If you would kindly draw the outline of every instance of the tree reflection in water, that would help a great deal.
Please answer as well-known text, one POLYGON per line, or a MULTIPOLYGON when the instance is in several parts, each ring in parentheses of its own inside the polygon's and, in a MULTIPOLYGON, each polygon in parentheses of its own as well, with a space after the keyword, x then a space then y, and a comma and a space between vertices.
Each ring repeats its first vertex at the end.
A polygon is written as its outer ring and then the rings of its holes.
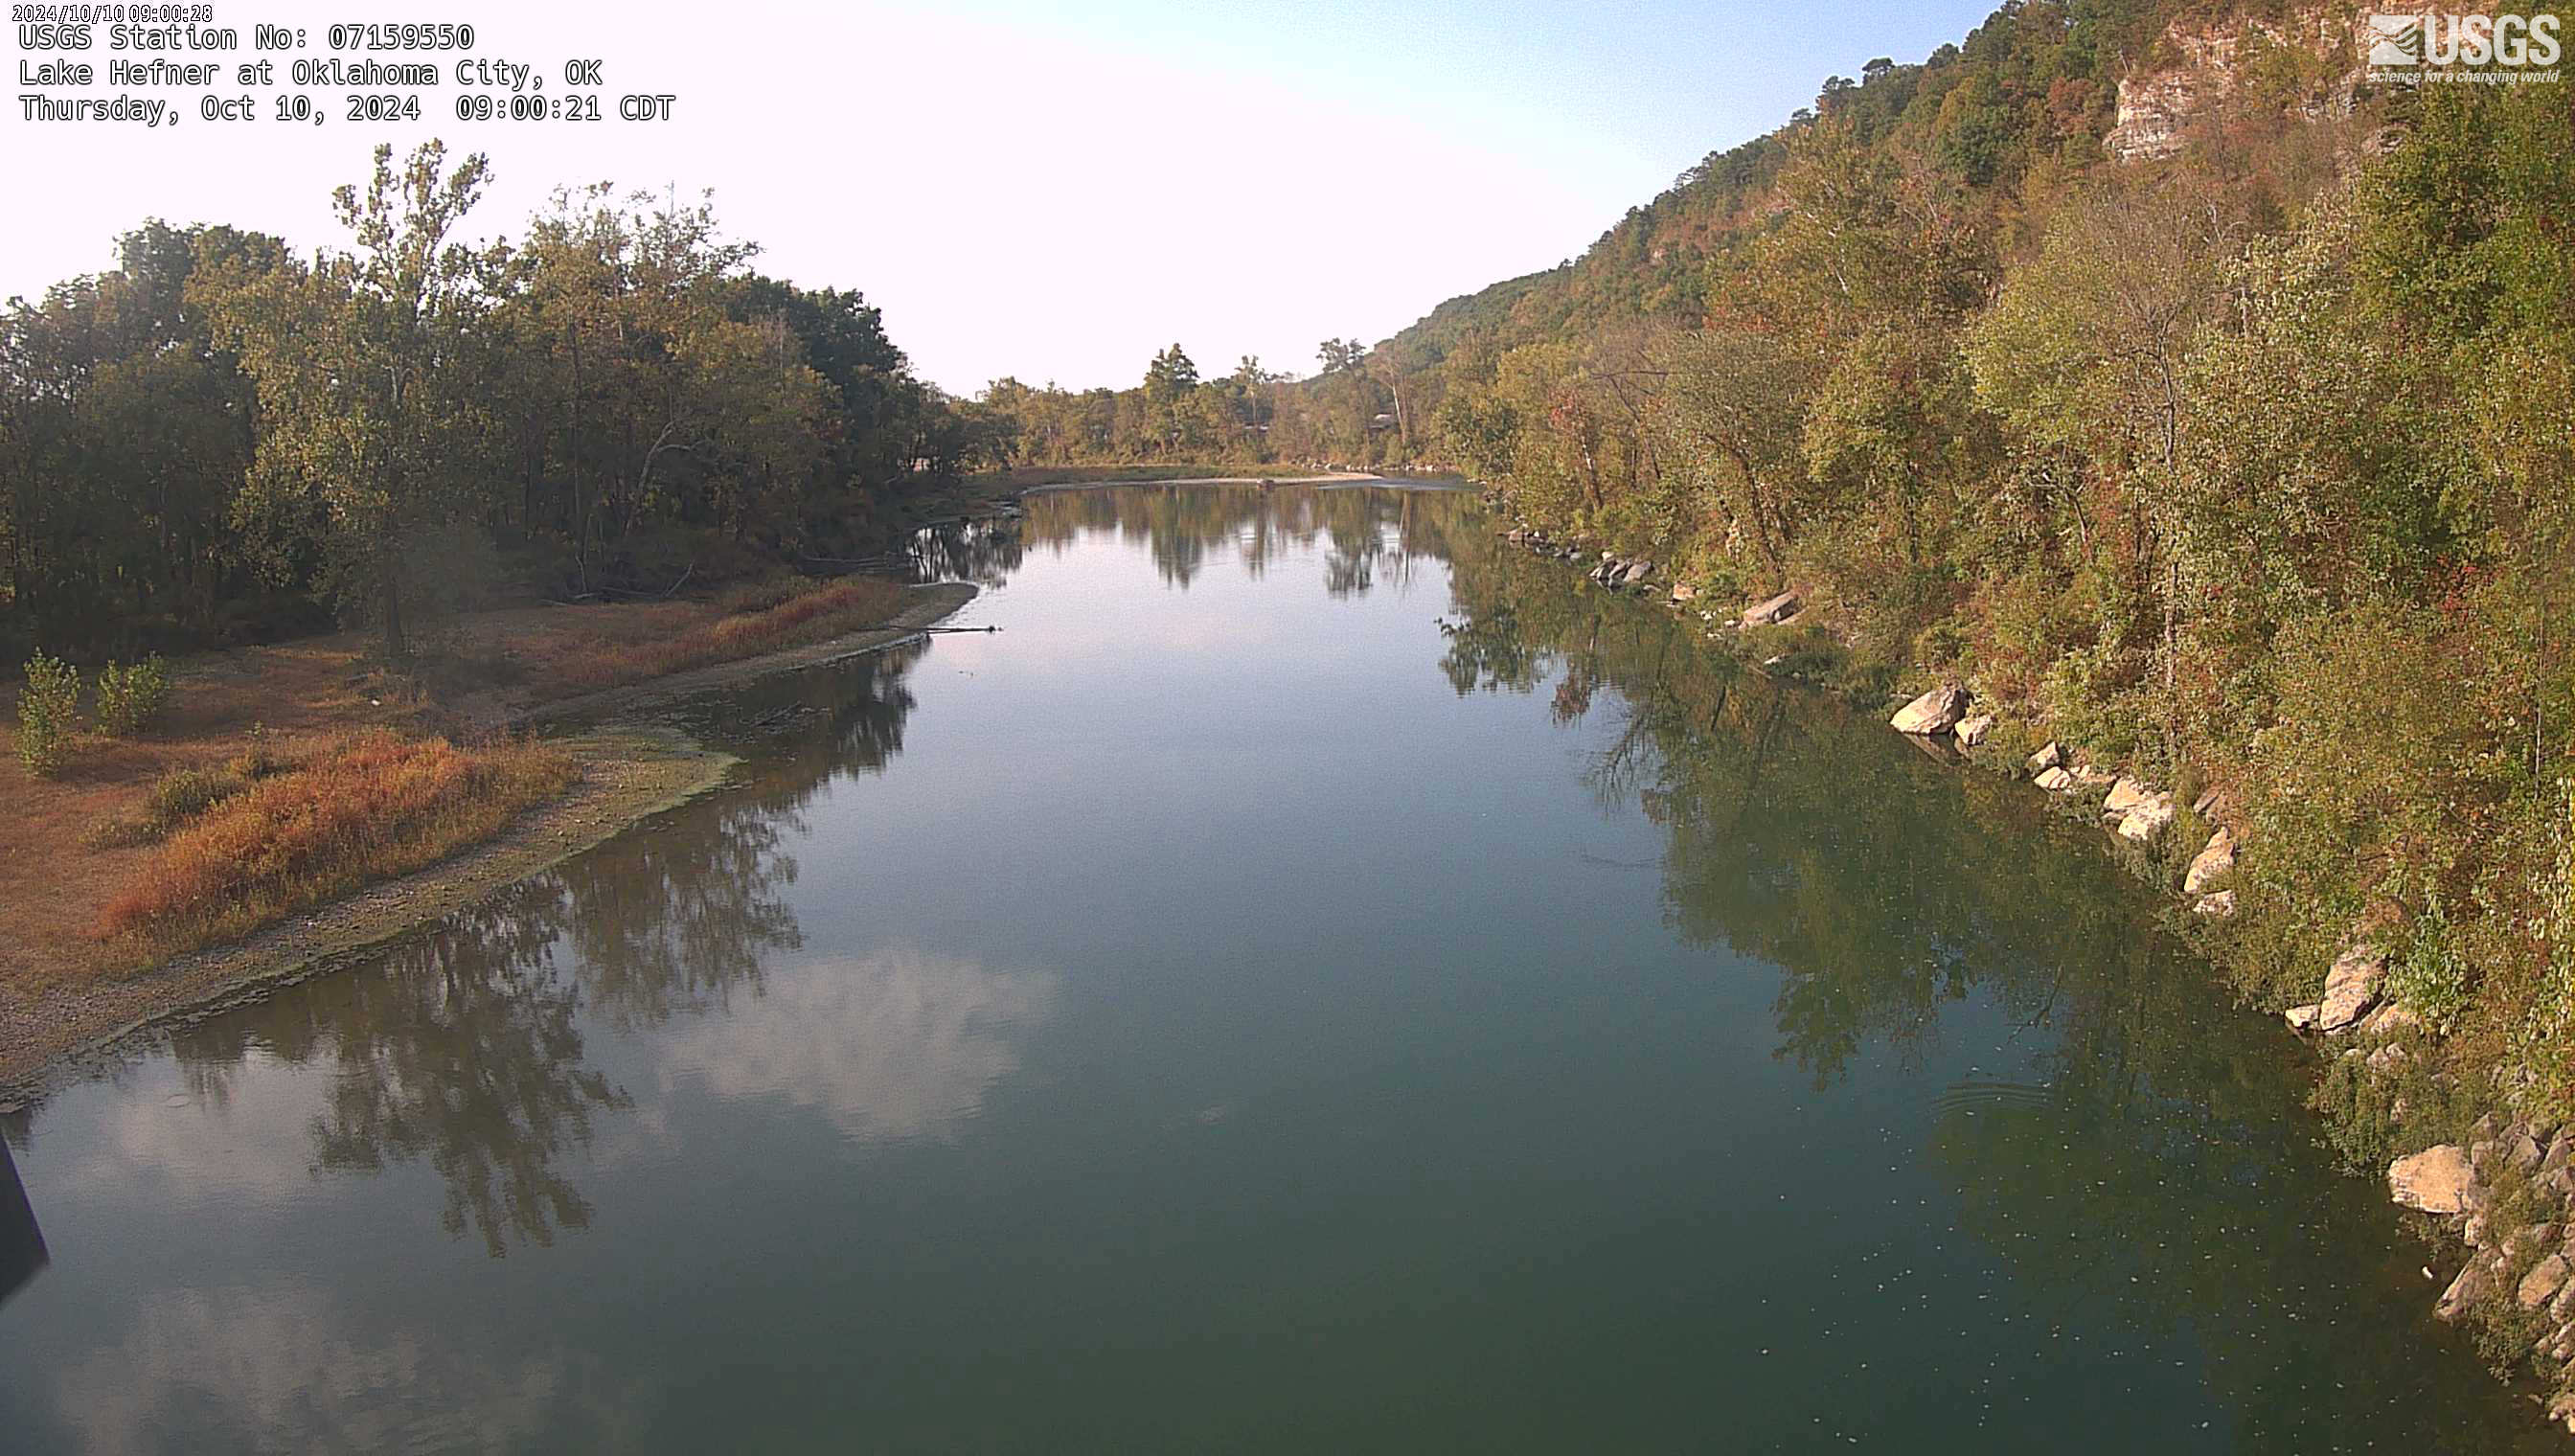
POLYGON ((441 1173, 448 1195, 441 1222, 454 1235, 471 1225, 496 1257, 506 1251, 505 1230, 544 1246, 556 1230, 587 1227, 591 1206, 554 1165, 557 1157, 590 1141, 593 1109, 626 1106, 625 1096, 581 1060, 577 980, 564 972, 552 949, 564 918, 580 904, 562 879, 551 877, 466 915, 396 952, 380 973, 336 978, 346 992, 329 1023, 329 1044, 336 1061, 328 1104, 311 1129, 317 1167, 334 1172, 377 1172, 391 1162, 425 1160, 441 1173))
POLYGON ((921 582, 965 581, 987 589, 1001 586, 1018 570, 1026 554, 1020 521, 1013 519, 991 519, 942 523, 917 531, 907 546, 914 579, 921 582))
MULTIPOLYGON (((2063 839, 2063 830, 2013 785, 1989 775, 1957 773, 1900 750, 1872 721, 1738 667, 1694 642, 1686 626, 1578 582, 1561 568, 1515 552, 1487 550, 1453 563, 1454 607, 1440 669, 1457 692, 1533 692, 1553 680, 1549 714, 1566 725, 1587 719, 1604 688, 1620 719, 1587 771, 1603 801, 1635 804, 1664 831, 1665 915, 1681 936, 1775 964, 1785 973, 1776 1011, 1782 1053, 1827 1085, 1870 1043, 1899 1045, 1936 1034, 1942 1008, 1977 990, 1996 996, 2020 1018, 2059 1026, 2147 972, 2171 978, 2133 886, 2094 847, 2065 840, 2034 854, 2033 841, 2063 839)), ((2190 979, 2197 997, 2214 994, 2204 980, 2190 979)))
POLYGON ((585 1059, 585 1015, 628 1031, 725 1006, 738 989, 758 990, 766 960, 803 942, 785 892, 797 865, 781 847, 801 808, 837 772, 875 770, 899 750, 912 698, 903 681, 928 648, 918 645, 830 671, 775 680, 723 701, 717 712, 732 724, 772 717, 787 726, 764 745, 742 790, 686 806, 399 943, 363 972, 314 978, 238 1015, 213 1018, 174 1036, 175 1051, 193 1087, 216 1102, 254 1045, 293 1064, 327 1066, 331 1080, 326 1106, 309 1128, 317 1171, 370 1173, 417 1160, 437 1169, 445 1184, 444 1226, 460 1237, 470 1228, 497 1258, 515 1242, 548 1245, 559 1231, 586 1227, 594 1210, 563 1170, 569 1156, 593 1140, 596 1114, 629 1106, 628 1095, 585 1059))
MULTIPOLYGON (((1143 544, 1165 582, 1184 591, 1215 561, 1230 553, 1255 580, 1283 553, 1321 549, 1325 591, 1335 599, 1363 596, 1382 580, 1405 586, 1417 562, 1447 555, 1450 530, 1466 525, 1480 530, 1485 520, 1473 496, 1460 491, 1320 488, 1309 486, 1175 486, 1047 491, 1027 497, 1027 518, 1009 533, 1013 552, 1039 548, 1059 556, 1078 539, 1103 536, 1143 544)), ((986 581, 970 567, 959 570, 964 580, 986 581)), ((930 553, 934 560, 947 556, 944 545, 930 553)))
POLYGON ((1580 722, 1600 701, 1622 715, 1588 771, 1595 793, 1635 804, 1663 831, 1663 913, 1678 935, 1776 966, 1778 1052, 1827 1088, 1877 1047, 1917 1065, 1938 1047, 1946 1017, 1968 997, 1987 997, 2014 1030, 1988 1070, 1951 1085, 1936 1105, 1929 1156, 1956 1198, 1961 1228, 2023 1275, 2063 1320, 2195 1341, 2248 1450, 2356 1449, 2484 1394, 2435 1395, 2420 1387, 2479 1378, 2472 1361, 2425 1359, 2423 1321, 2385 1316, 2429 1301, 2410 1248, 2367 1183, 2338 1177, 2301 1107, 2305 1074, 2295 1046, 2273 1024, 2234 1008, 2207 968, 2157 926, 2151 897, 2103 850, 2104 838, 2050 815, 2024 787, 2001 775, 1941 766, 1893 741, 1881 725, 1704 652, 1689 628, 1518 551, 1470 542, 1455 560, 1441 671, 1457 693, 1553 691, 1547 710, 1561 723, 1580 722), (2305 1398, 2347 1380, 2384 1387, 2336 1406, 2305 1398))
MULTIPOLYGON (((760 992, 764 963, 803 942, 785 893, 799 867, 782 845, 802 827, 801 810, 838 775, 878 771, 899 752, 914 700, 905 680, 931 647, 925 641, 826 671, 767 679, 683 710, 710 736, 750 740, 747 778, 722 796, 686 806, 398 944, 362 973, 316 977, 238 1015, 213 1018, 175 1034, 175 1049, 189 1085, 215 1105, 254 1045, 290 1063, 329 1069, 326 1106, 309 1127, 313 1168, 361 1175, 416 1161, 437 1169, 445 1185, 444 1225, 458 1237, 471 1230, 494 1256, 588 1226, 595 1210, 564 1169, 595 1136, 600 1114, 627 1108, 629 1095, 586 1059, 583 1025, 596 1022, 626 1033, 731 1005, 738 991, 760 992)), ((1026 524, 942 528, 915 543, 930 574, 995 584, 1016 568, 1030 545, 1058 550, 1085 531, 1146 540, 1166 580, 1186 588, 1217 551, 1237 550, 1254 571, 1279 551, 1322 548, 1331 593, 1362 594, 1423 556, 1444 554, 1451 525, 1472 518, 1473 501, 1451 493, 1180 488, 1156 492, 1061 492, 1035 498, 1026 524)))

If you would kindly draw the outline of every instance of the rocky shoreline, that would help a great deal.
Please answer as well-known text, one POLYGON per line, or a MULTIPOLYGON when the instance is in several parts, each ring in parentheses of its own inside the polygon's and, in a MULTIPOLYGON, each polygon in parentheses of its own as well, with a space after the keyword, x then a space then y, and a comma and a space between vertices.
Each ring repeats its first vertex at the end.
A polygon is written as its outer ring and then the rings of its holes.
MULTIPOLYGON (((2481 1324, 2489 1351, 2526 1360, 2539 1379, 2546 1418, 2575 1434, 2575 1124, 2538 1124, 2494 1111, 2482 1115, 2466 1143, 2442 1142, 2393 1160, 2385 1173, 2391 1201, 2430 1222, 2423 1230, 2457 1270, 2432 1306, 2436 1318, 2481 1324)), ((2327 1068, 2386 1091, 2440 1032, 2388 991, 2389 952, 2357 926, 2342 954, 2322 970, 2315 1001, 2283 1010, 2285 1022, 2315 1045, 2327 1068)), ((1728 616, 1696 604, 1701 594, 1688 582, 1662 582, 1651 559, 1626 557, 1517 523, 1497 533, 1510 544, 1583 570, 1599 586, 1659 600, 1705 624, 1705 637, 1720 644, 1747 629, 1791 625, 1805 612, 1803 596, 1791 589, 1728 616)), ((2175 792, 2081 760, 2080 754, 2053 738, 2018 761, 2016 775, 2051 797, 2073 798, 2096 790, 2101 825, 2130 844, 2152 845, 2171 831, 2181 814, 2175 792)), ((2191 798, 2191 821, 2211 828, 2180 880, 2180 896, 2194 914, 2223 920, 2237 912, 2237 893, 2229 884, 2244 827, 2234 822, 2224 795, 2207 788, 2191 798)), ((1910 699, 1890 717, 1888 726, 1945 758, 1963 761, 1998 726, 1961 684, 1942 684, 1910 699)), ((2405 1099, 2394 1094, 2388 1117, 2401 1128, 2407 1118, 2405 1099)), ((1780 669, 1785 659, 1774 656, 1757 664, 1764 671, 1780 669)))

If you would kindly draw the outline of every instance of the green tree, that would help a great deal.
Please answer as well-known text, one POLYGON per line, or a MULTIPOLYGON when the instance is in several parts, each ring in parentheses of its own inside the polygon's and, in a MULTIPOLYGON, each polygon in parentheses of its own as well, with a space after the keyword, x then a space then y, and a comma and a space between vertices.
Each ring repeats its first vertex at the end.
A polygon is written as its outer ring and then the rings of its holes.
MULTIPOLYGON (((2178 754, 2174 709, 2186 607, 2194 595, 2184 545, 2185 455, 2196 402, 2187 362, 2224 295, 2219 283, 2241 235, 2228 201, 2199 186, 2171 182, 2111 187, 2059 214, 2035 262, 2011 276, 1990 313, 1971 331, 1964 347, 1979 396, 2031 443, 2079 455, 2138 545, 2129 593, 2155 613, 2145 667, 2160 691, 2166 754, 2178 754)), ((2112 620, 2102 623, 2105 641, 2127 641, 2129 624, 2112 620)))
POLYGON ((1143 403, 1158 438, 1158 446, 1166 452, 1177 451, 1187 429, 1185 408, 1200 384, 1198 368, 1177 342, 1151 360, 1143 385, 1143 403))
POLYGON ((304 522, 303 503, 318 503, 331 538, 332 566, 346 598, 373 602, 388 658, 408 658, 400 564, 406 533, 471 518, 489 481, 490 414, 457 361, 471 354, 475 327, 487 309, 474 255, 449 237, 482 194, 489 168, 479 153, 448 170, 443 143, 423 143, 398 170, 390 146, 379 146, 367 185, 342 187, 334 196, 335 214, 356 245, 349 252, 320 251, 310 265, 249 274, 233 268, 211 281, 207 297, 218 335, 257 385, 264 423, 241 510, 246 520, 270 528, 274 561, 277 530, 304 522))
POLYGON ((1669 440, 1665 457, 1690 475, 1721 522, 1726 540, 1740 543, 1759 564, 1766 584, 1777 584, 1787 571, 1787 552, 1797 533, 1804 493, 1800 488, 1805 468, 1800 435, 1807 404, 1817 384, 1816 360, 1764 329, 1715 328, 1677 337, 1666 346, 1663 363, 1670 380, 1656 421, 1669 440))

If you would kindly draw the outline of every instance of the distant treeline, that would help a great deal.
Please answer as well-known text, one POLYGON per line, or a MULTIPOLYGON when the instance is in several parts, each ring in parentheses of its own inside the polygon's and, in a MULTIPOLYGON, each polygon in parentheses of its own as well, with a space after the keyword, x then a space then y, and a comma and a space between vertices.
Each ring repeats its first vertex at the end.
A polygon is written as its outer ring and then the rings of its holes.
POLYGON ((598 187, 561 191, 518 241, 467 248, 455 236, 488 176, 479 155, 455 166, 436 142, 399 161, 382 148, 369 178, 334 195, 346 243, 302 256, 278 239, 221 226, 145 225, 122 239, 120 268, 63 283, 0 314, 0 648, 13 664, 32 648, 76 655, 235 642, 360 619, 378 625, 399 655, 407 624, 507 584, 554 597, 667 588, 782 560, 853 555, 876 540, 903 492, 994 460, 976 418, 912 375, 874 308, 855 292, 805 289, 751 270, 754 247, 722 237, 710 206, 598 187))
POLYGON ((1300 380, 1266 368, 1257 357, 1245 356, 1230 375, 1206 379, 1179 343, 1156 355, 1139 386, 1125 390, 1031 387, 1013 377, 994 382, 975 402, 980 437, 1019 466, 1165 462, 1374 467, 1407 463, 1419 457, 1427 432, 1413 419, 1400 377, 1356 340, 1325 340, 1317 350, 1317 373, 1300 380))
POLYGON ((1570 264, 1443 305, 1359 366, 1403 402, 1425 451, 1494 485, 1528 522, 1653 562, 1725 606, 1795 586, 1832 632, 1781 644, 1872 701, 1946 680, 1968 684, 2013 734, 2056 735, 2165 784, 2219 784, 2246 845, 2232 958, 2267 995, 2310 1000, 2337 946, 2366 935, 2397 951, 2397 989, 2465 1061, 2417 1057, 2412 1107, 2507 1063, 2513 1100, 2552 1117, 2575 1114, 2575 123, 2567 83, 2372 85, 2340 7, 2120 0, 2017 0, 1920 66, 1875 61, 1774 134, 1708 160, 1570 264), (2231 67, 2177 136, 2113 138, 2118 79, 2193 66, 2185 51, 2231 67))

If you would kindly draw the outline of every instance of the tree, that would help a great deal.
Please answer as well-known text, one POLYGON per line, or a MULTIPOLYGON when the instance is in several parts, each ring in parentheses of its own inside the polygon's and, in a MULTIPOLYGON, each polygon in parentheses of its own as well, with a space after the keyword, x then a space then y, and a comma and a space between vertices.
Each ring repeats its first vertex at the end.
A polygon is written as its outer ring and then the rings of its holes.
POLYGON ((1318 346, 1317 355, 1322 374, 1329 376, 1357 371, 1363 365, 1367 350, 1357 339, 1342 340, 1326 339, 1318 346))
POLYGON ((344 186, 334 194, 334 214, 356 244, 350 252, 319 251, 310 265, 249 274, 234 268, 209 281, 207 298, 219 339, 238 356, 257 387, 263 426, 240 510, 246 522, 279 526, 304 519, 299 507, 318 502, 329 533, 333 568, 345 600, 374 602, 387 657, 407 660, 401 569, 405 533, 470 518, 487 483, 491 420, 469 373, 457 366, 471 354, 474 328, 486 309, 473 254, 448 239, 484 190, 489 164, 477 153, 449 171, 442 142, 423 143, 397 172, 389 145, 379 145, 366 187, 344 186))
POLYGON ((229 516, 252 450, 251 387, 211 337, 204 311, 188 301, 189 282, 201 266, 230 259, 249 272, 274 267, 283 254, 274 241, 221 228, 176 229, 154 220, 120 238, 118 270, 57 285, 37 304, 15 303, 0 319, 0 610, 25 622, 35 642, 55 648, 125 648, 138 636, 167 637, 178 624, 207 622, 246 583, 229 538, 229 516))
POLYGON ((1657 421, 1670 440, 1666 455, 1686 469, 1721 515, 1728 533, 1750 548, 1772 584, 1782 579, 1798 516, 1801 423, 1816 382, 1814 360, 1765 331, 1738 327, 1711 329, 1676 339, 1666 346, 1661 360, 1670 380, 1657 421))
POLYGON ((1176 450, 1186 430, 1184 407, 1201 382, 1197 368, 1178 342, 1155 356, 1148 369, 1143 386, 1144 403, 1153 425, 1162 435, 1161 445, 1167 450, 1176 450))
MULTIPOLYGON (((2079 453, 2142 547, 2136 590, 2154 604, 2160 623, 2150 656, 2164 697, 2167 753, 2178 751, 2170 709, 2177 681, 2186 594, 2182 503, 2188 491, 2182 468, 2194 400, 2185 365, 2222 294, 2220 274, 2238 239, 2236 221, 2219 198, 2196 186, 2174 183, 2112 188, 2067 209, 2053 224, 2037 261, 2014 274, 1989 314, 1970 334, 1965 351, 1980 397, 2029 441, 2079 453)), ((2105 636, 2123 636, 2124 623, 2104 622, 2105 636)))

